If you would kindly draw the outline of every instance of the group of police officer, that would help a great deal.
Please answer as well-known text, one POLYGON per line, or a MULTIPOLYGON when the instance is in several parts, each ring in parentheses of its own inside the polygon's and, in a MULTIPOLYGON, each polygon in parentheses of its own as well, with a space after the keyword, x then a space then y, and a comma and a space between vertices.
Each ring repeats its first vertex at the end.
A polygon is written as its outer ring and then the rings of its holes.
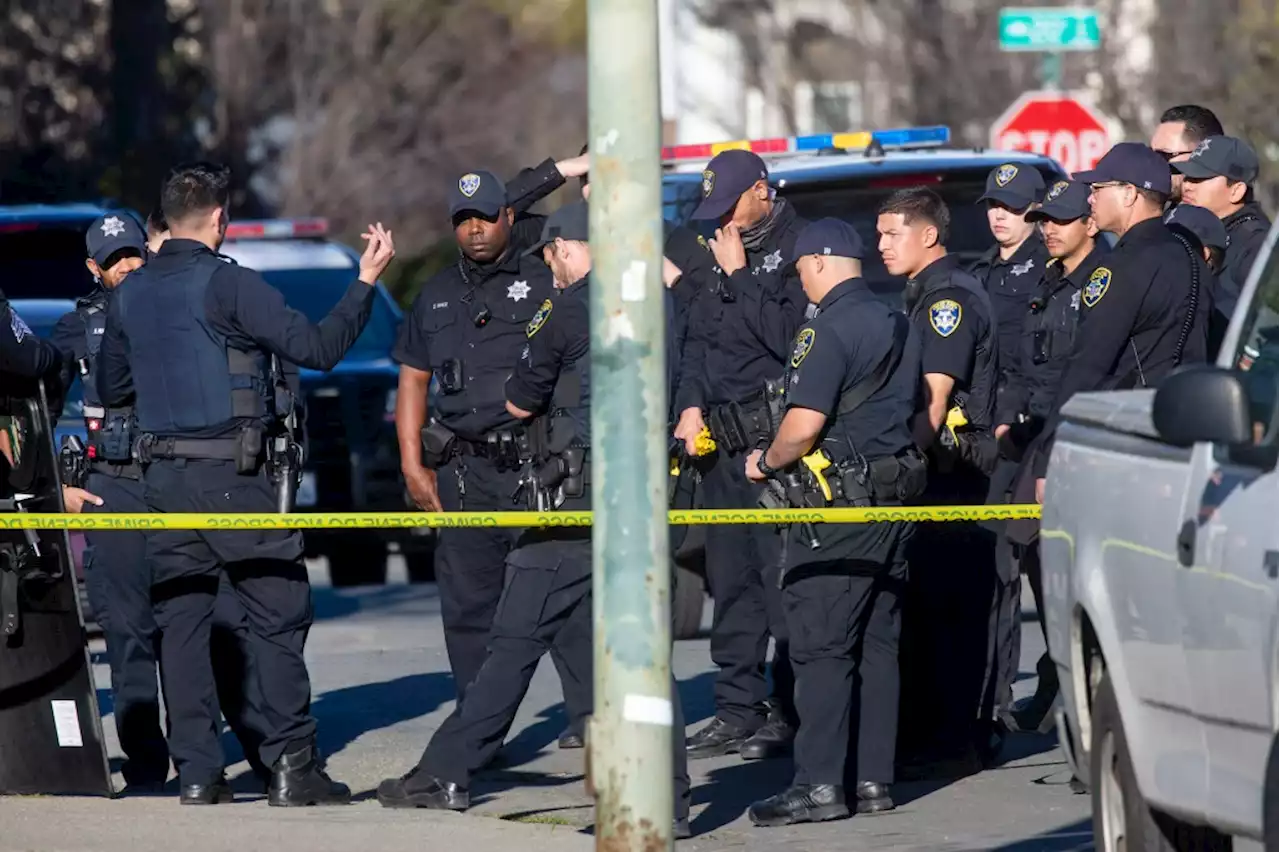
MULTIPOLYGON (((889 273, 906 278, 902 311, 875 297, 860 274, 869 246, 844 220, 805 221, 770 185, 766 163, 751 152, 728 150, 707 164, 696 219, 709 236, 668 223, 664 238, 669 404, 675 455, 698 471, 703 507, 948 505, 1040 500, 1058 409, 1076 391, 1153 385, 1179 364, 1208 359, 1267 223, 1251 197, 1258 159, 1199 106, 1168 110, 1151 145, 1119 143, 1090 171, 1048 185, 1034 167, 1010 162, 991 171, 983 198, 996 245, 968 270, 946 251, 950 211, 927 187, 898 190, 878 209, 876 247, 889 273)), ((707 578, 714 605, 710 652, 717 667, 714 719, 675 747, 675 836, 689 836, 689 759, 736 753, 746 760, 795 755, 793 783, 748 811, 756 825, 780 825, 890 810, 895 779, 971 775, 996 758, 1007 730, 1039 728, 1057 692, 1052 665, 1042 659, 1036 696, 1015 708, 1010 697, 1018 659, 1020 572, 1039 595, 1036 524, 895 523, 716 526, 706 530, 707 578)), ((53 345, 23 334, 15 313, 0 368, 84 382, 93 472, 65 492, 72 511, 272 512, 291 467, 292 365, 331 369, 368 322, 374 283, 395 254, 390 231, 370 225, 358 278, 326 319, 312 325, 256 274, 217 254, 227 225, 228 173, 204 163, 175 169, 166 181, 152 245, 128 217, 104 216, 87 234, 90 269, 102 285, 61 322, 53 345)), ((401 366, 396 422, 408 499, 426 512, 589 509, 591 489, 588 152, 527 170, 508 183, 483 170, 462 175, 451 188, 450 214, 460 256, 422 286, 393 353, 401 366), (542 218, 528 208, 573 177, 585 198, 542 218)), ((323 772, 302 649, 312 614, 298 531, 96 533, 88 575, 107 637, 127 782, 140 790, 163 785, 172 756, 184 804, 227 802, 218 718, 226 714, 276 805, 347 803, 351 791, 323 772), (169 716, 168 746, 157 725, 154 668, 158 662, 169 716)), ((448 655, 459 699, 413 769, 377 788, 383 806, 467 809, 471 776, 495 762, 542 653, 550 652, 563 686, 569 723, 559 747, 580 748, 593 702, 590 531, 441 528, 436 563, 448 655)), ((674 730, 685 730, 676 694, 674 730)))

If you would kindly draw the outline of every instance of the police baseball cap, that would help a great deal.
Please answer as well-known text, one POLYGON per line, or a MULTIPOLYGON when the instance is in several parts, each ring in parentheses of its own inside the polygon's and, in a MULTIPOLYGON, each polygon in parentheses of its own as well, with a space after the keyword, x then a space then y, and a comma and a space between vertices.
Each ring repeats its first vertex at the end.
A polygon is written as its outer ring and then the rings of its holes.
POLYGON ((450 192, 450 215, 455 216, 462 211, 473 211, 487 217, 496 216, 500 210, 508 205, 508 199, 505 184, 489 171, 476 171, 462 175, 450 192))
POLYGON ((717 154, 709 163, 702 176, 702 201, 690 218, 697 220, 716 220, 731 210, 740 196, 760 180, 768 180, 768 171, 763 160, 756 154, 746 150, 734 149, 717 154))
POLYGON ((1171 191, 1171 174, 1168 162, 1151 148, 1141 143, 1123 142, 1115 145, 1096 165, 1094 169, 1075 173, 1073 179, 1086 185, 1114 181, 1131 184, 1141 189, 1149 190, 1168 196, 1171 191))
POLYGON ((979 202, 994 200, 1014 210, 1023 210, 1039 199, 1044 187, 1044 181, 1038 169, 1031 165, 1007 163, 994 168, 988 176, 984 194, 980 197, 979 202))
POLYGON ((1188 160, 1170 164, 1181 173, 1190 179, 1207 179, 1219 176, 1225 177, 1232 183, 1240 182, 1251 184, 1256 180, 1259 172, 1259 163, 1256 153, 1248 143, 1238 138, 1218 135, 1208 137, 1198 144, 1188 160))
POLYGON ((1087 184, 1069 180, 1058 180, 1050 186, 1044 197, 1043 202, 1035 209, 1027 213, 1026 217, 1028 221, 1052 220, 1062 222, 1076 221, 1090 215, 1091 211, 1088 201, 1090 189, 1087 184))
POLYGON ((1165 223, 1170 229, 1188 234, 1193 237, 1204 247, 1217 248, 1223 251, 1227 249, 1228 237, 1225 227, 1220 219, 1208 209, 1190 204, 1182 203, 1173 208, 1165 218, 1165 223))
POLYGON ((139 256, 146 257, 146 237, 140 225, 131 215, 122 212, 108 214, 94 221, 86 232, 86 245, 88 256, 102 268, 111 256, 124 249, 131 249, 139 256))
POLYGON ((843 220, 832 218, 825 218, 811 223, 804 227, 797 237, 793 252, 793 263, 808 255, 817 255, 861 259, 865 256, 864 243, 853 226, 843 220))
POLYGON ((558 239, 587 242, 589 238, 589 209, 586 202, 579 201, 561 207, 548 216, 544 222, 538 242, 525 251, 531 255, 540 253, 544 247, 558 239))

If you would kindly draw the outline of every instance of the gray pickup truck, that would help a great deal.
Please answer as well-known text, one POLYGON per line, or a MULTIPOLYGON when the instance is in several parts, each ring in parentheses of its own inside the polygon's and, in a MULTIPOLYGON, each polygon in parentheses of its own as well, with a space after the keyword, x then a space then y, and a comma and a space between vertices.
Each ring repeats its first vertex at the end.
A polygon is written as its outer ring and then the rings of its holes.
POLYGON ((1060 672, 1059 738, 1068 762, 1092 793, 1095 842, 1098 850, 1229 850, 1237 838, 1277 848, 1277 536, 1279 514, 1277 473, 1277 232, 1274 227, 1245 286, 1216 364, 1182 368, 1154 389, 1078 394, 1066 405, 1049 466, 1043 509, 1041 547, 1049 652, 1060 672))

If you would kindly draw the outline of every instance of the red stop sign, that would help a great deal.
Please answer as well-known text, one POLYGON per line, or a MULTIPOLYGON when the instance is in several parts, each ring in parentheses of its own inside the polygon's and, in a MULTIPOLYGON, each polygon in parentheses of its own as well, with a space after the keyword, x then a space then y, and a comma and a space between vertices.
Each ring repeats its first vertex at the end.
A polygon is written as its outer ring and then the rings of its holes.
POLYGON ((1069 174, 1091 169, 1111 146, 1106 123, 1100 115, 1078 100, 1062 93, 1031 91, 1023 94, 992 124, 989 143, 994 149, 1027 151, 1048 156, 1060 163, 1069 174))

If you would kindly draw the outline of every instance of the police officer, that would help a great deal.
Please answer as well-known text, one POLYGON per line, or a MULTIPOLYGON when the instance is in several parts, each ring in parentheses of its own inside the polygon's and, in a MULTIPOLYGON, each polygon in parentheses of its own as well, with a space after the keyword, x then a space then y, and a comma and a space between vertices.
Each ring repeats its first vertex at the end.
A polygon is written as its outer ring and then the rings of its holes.
MULTIPOLYGON (((140 432, 139 461, 145 465, 145 497, 153 512, 274 513, 278 503, 272 480, 279 459, 266 457, 289 401, 272 380, 268 360, 276 356, 319 371, 333 368, 355 341, 370 317, 376 280, 395 254, 391 234, 379 225, 370 227, 358 277, 327 318, 314 326, 258 275, 216 255, 228 225, 229 171, 219 165, 193 164, 177 168, 166 178, 161 201, 172 235, 150 262, 132 273, 110 296, 97 376, 99 396, 108 409, 133 403, 140 432)), ((273 806, 348 803, 351 791, 327 777, 315 743, 315 721, 309 711, 311 689, 302 650, 312 615, 300 534, 296 530, 228 531, 171 531, 149 534, 145 551, 154 573, 153 598, 161 639, 161 665, 170 729, 170 751, 178 771, 182 802, 207 804, 231 801, 216 724, 217 709, 208 642, 220 575, 226 571, 249 619, 250 667, 258 673, 264 715, 270 726, 258 754, 272 772, 268 800, 273 806)))
MULTIPOLYGON (((782 598, 789 633, 797 708, 801 721, 795 740, 793 784, 784 792, 752 805, 748 814, 755 825, 774 826, 842 818, 851 813, 845 787, 854 787, 857 814, 893 809, 894 752, 898 721, 900 600, 907 574, 906 545, 914 524, 897 521, 864 525, 815 525, 810 536, 799 524, 788 528, 782 598), (857 719, 857 729, 851 736, 851 719, 857 719)), ((796 239, 793 257, 816 315, 798 332, 785 377, 785 415, 771 445, 748 455, 744 472, 753 481, 777 480, 788 473, 801 475, 809 506, 899 506, 923 493, 926 462, 913 445, 912 426, 920 367, 920 339, 906 317, 877 299, 861 278, 862 241, 849 223, 825 218, 806 227, 796 239), (821 459, 824 481, 798 463, 821 459)))
POLYGON ((1213 310, 1210 321, 1209 356, 1215 355, 1228 325, 1243 286, 1270 229, 1270 221, 1254 197, 1252 185, 1259 173, 1258 157, 1250 145, 1242 139, 1217 134, 1197 143, 1189 158, 1171 164, 1182 176, 1182 203, 1204 207, 1221 219, 1228 238, 1224 268, 1217 278, 1213 293, 1213 310))
MULTIPOLYGON (((993 427, 997 378, 997 326, 989 297, 979 281, 960 270, 958 260, 944 248, 951 216, 943 200, 930 189, 919 187, 896 191, 881 206, 877 220, 880 253, 889 273, 908 277, 904 293, 906 312, 922 337, 922 408, 913 424, 916 444, 930 456, 929 485, 923 501, 934 504, 981 504, 986 498, 996 455, 993 427)), ((913 539, 903 646, 903 774, 907 776, 967 775, 977 771, 993 747, 991 715, 980 712, 991 696, 983 673, 989 673, 990 650, 987 639, 996 585, 994 562, 995 534, 975 523, 924 524, 913 539)))
MULTIPOLYGON (((762 489, 743 475, 744 457, 771 433, 764 383, 780 379, 795 334, 803 320, 808 301, 789 259, 803 221, 769 185, 765 163, 752 152, 733 150, 716 155, 703 173, 703 199, 692 218, 720 223, 709 242, 718 270, 715 288, 694 293, 675 401, 681 417, 673 433, 696 455, 697 437, 708 424, 718 449, 703 481, 705 506, 716 508, 757 508, 762 489)), ((788 753, 796 724, 786 630, 777 585, 778 541, 766 526, 711 525, 706 532, 707 577, 715 605, 710 643, 712 659, 720 669, 715 688, 716 718, 688 739, 690 757, 701 758, 737 752, 751 760, 788 753), (766 702, 765 662, 770 634, 775 639, 772 698, 766 702)))
MULTIPOLYGON (((988 175, 986 189, 978 203, 986 202, 988 223, 996 244, 983 254, 969 271, 984 285, 991 300, 997 326, 999 379, 997 387, 997 408, 1015 377, 1023 322, 1031 297, 1043 278, 1048 255, 1034 223, 1028 220, 1028 213, 1043 193, 1045 183, 1038 169, 1029 164, 1005 163, 993 169, 988 175)), ((1006 616, 1018 606, 1020 587, 1018 567, 1013 557, 1012 548, 1004 538, 1004 521, 989 521, 984 526, 996 534, 996 592, 993 600, 989 637, 991 649, 985 681, 991 685, 990 700, 997 715, 1011 703, 1012 678, 1016 676, 1017 654, 1021 623, 1006 616)), ((991 479, 986 503, 1003 502, 1017 470, 1017 461, 1001 453, 991 479)))
MULTIPOLYGON (((112 680, 114 717, 125 760, 122 771, 129 792, 158 792, 168 778, 169 754, 160 724, 156 670, 159 633, 151 607, 152 572, 145 553, 146 536, 137 530, 97 531, 85 531, 86 584, 98 624, 103 628, 112 680)), ((62 382, 66 389, 79 377, 83 385, 85 422, 88 436, 89 470, 86 482, 93 506, 104 506, 111 512, 146 513, 141 470, 132 457, 135 424, 131 408, 105 409, 98 398, 94 369, 105 328, 108 293, 142 265, 147 248, 141 229, 131 216, 113 214, 98 218, 86 231, 87 267, 99 286, 56 323, 51 339, 64 352, 62 382)), ((246 668, 247 618, 228 581, 220 584, 212 636, 212 657, 220 705, 242 745, 247 759, 260 779, 268 782, 270 774, 256 753, 267 725, 256 713, 256 680, 246 668)))
POLYGON ((1226 254, 1228 250, 1229 239, 1226 228, 1221 220, 1206 208, 1187 203, 1183 203, 1170 208, 1165 217, 1165 223, 1173 231, 1199 245, 1208 266, 1215 276, 1215 280, 1223 274, 1226 254))
MULTIPOLYGON (((1160 155, 1140 143, 1118 143, 1089 171, 1076 174, 1074 179, 1091 185, 1090 203, 1093 218, 1098 227, 1119 237, 1104 265, 1096 267, 1081 291, 1081 316, 1075 353, 1067 368, 1054 405, 1055 419, 1066 401, 1079 392, 1154 386, 1178 364, 1206 361, 1211 272, 1201 253, 1190 243, 1165 226, 1162 215, 1171 185, 1169 167, 1160 155)), ((1042 500, 1045 476, 1052 444, 1052 426, 1038 447, 1035 460, 1037 498, 1042 500)))
MULTIPOLYGON (((511 511, 520 476, 519 442, 525 438, 524 426, 505 409, 504 384, 526 344, 525 329, 540 305, 554 294, 552 278, 544 262, 523 252, 528 243, 513 230, 518 216, 503 182, 487 171, 464 174, 451 190, 450 211, 460 252, 460 259, 425 282, 404 325, 392 356, 401 364, 396 418, 402 466, 411 500, 425 511, 511 511), (427 411, 428 388, 434 376, 440 390, 427 411)), ((484 662, 489 633, 502 589, 505 561, 519 531, 509 529, 441 528, 436 549, 436 571, 448 656, 460 702, 484 662)), ((564 689, 569 723, 559 740, 562 748, 583 747, 583 721, 590 711, 584 674, 568 666, 564 649, 559 645, 551 652, 564 689)), ((520 191, 522 207, 541 197, 520 191)), ((554 182, 542 181, 538 192, 555 188, 554 182)), ((573 636, 577 644, 590 643, 587 636, 573 636)))
MULTIPOLYGON (((1034 501, 1034 481, 1025 462, 1027 452, 1046 423, 1074 347, 1079 316, 1081 290, 1094 271, 1106 258, 1110 246, 1097 238, 1098 230, 1090 215, 1088 185, 1061 179, 1048 188, 1043 203, 1028 214, 1028 219, 1038 224, 1050 258, 1043 281, 1032 295, 1024 322, 1017 363, 1011 372, 1012 384, 1000 398, 995 432, 1004 456, 1018 461, 1020 474, 1013 486, 1013 503, 1034 501)), ((1058 692, 1057 671, 1046 650, 1036 665, 1038 680, 1035 695, 1014 707, 1009 717, 1022 732, 1039 730, 1058 692)), ((1037 521, 1017 521, 1008 523, 1008 539, 1014 545, 1019 571, 1028 577, 1036 601, 1042 632, 1044 622, 1037 521)), ((1015 642, 1000 663, 1000 689, 1009 689, 1016 678, 1021 642, 1015 642)), ((1019 597, 1014 594, 1001 618, 1013 636, 1021 638, 1021 609, 1019 597)))
MULTIPOLYGON (((572 629, 591 633, 592 551, 588 529, 552 528, 525 530, 506 559, 507 581, 494 620, 488 655, 466 697, 433 736, 417 766, 402 778, 382 781, 377 798, 385 807, 421 807, 463 810, 469 807, 468 786, 472 769, 486 765, 496 755, 526 693, 539 659, 556 643, 557 633, 572 629)), ((590 340, 588 214, 586 203, 578 202, 562 207, 546 219, 540 240, 526 254, 542 256, 553 275, 559 296, 542 301, 526 327, 528 345, 505 386, 506 408, 513 417, 529 423, 530 437, 522 475, 521 494, 532 504, 567 510, 590 510, 590 340)), ((673 742, 676 764, 676 834, 688 837, 689 786, 682 745, 677 737, 673 742)), ((564 649, 577 656, 571 663, 587 672, 587 684, 591 684, 592 647, 573 644, 564 649)), ((677 694, 675 730, 684 730, 677 694)))

